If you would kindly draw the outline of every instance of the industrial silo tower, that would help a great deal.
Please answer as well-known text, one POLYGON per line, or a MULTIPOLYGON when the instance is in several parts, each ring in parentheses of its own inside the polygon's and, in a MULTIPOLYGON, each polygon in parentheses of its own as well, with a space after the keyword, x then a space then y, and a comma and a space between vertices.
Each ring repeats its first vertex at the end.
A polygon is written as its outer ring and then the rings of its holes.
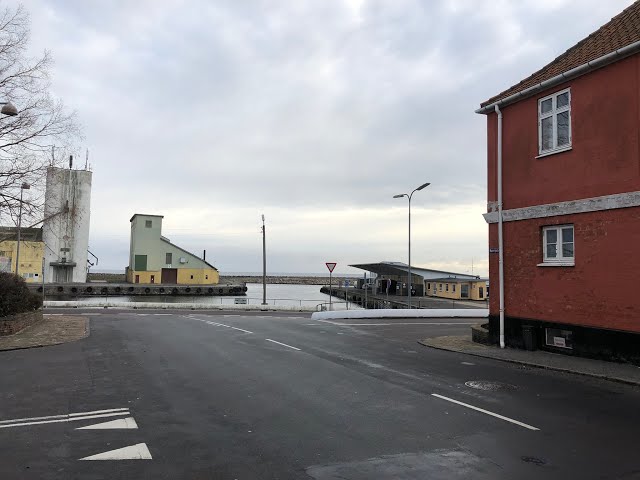
POLYGON ((90 203, 92 176, 92 172, 85 168, 76 170, 72 169, 72 158, 70 158, 69 169, 52 167, 47 169, 43 231, 43 240, 45 244, 44 269, 44 278, 47 283, 85 283, 87 276, 87 260, 90 220, 90 203))

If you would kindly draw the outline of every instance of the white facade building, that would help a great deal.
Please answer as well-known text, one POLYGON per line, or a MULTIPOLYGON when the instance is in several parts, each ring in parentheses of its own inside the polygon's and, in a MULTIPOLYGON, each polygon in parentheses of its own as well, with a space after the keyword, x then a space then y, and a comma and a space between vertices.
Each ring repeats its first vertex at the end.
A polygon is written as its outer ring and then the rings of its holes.
POLYGON ((92 178, 92 172, 88 170, 78 170, 49 167, 47 171, 45 199, 45 207, 43 227, 45 283, 85 283, 87 276, 87 257, 90 221, 90 202, 92 178))

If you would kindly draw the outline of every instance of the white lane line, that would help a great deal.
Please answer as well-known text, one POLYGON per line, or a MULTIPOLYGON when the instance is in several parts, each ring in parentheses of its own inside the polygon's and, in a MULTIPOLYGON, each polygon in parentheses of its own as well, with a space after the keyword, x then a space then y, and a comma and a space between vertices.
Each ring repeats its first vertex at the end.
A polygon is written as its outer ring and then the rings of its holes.
POLYGON ((25 422, 9 424, 0 425, 0 429, 16 427, 20 427, 53 423, 62 423, 89 419, 93 419, 117 416, 126 415, 130 415, 129 411, 122 412, 118 412, 95 415, 81 416, 63 418, 59 419, 55 419, 40 421, 25 422))
POLYGON ((77 428, 74 430, 87 430, 110 429, 138 429, 138 425, 133 417, 126 417, 128 418, 113 420, 109 421, 77 428))
POLYGON ((152 315, 157 316, 170 316, 173 314, 165 313, 155 313, 152 315))
POLYGON ((266 339, 266 341, 267 341, 284 346, 295 350, 300 351, 301 349, 294 347, 290 345, 285 344, 271 339, 266 339))
POLYGON ((96 454, 79 459, 80 460, 150 460, 152 457, 145 443, 141 443, 129 446, 96 454))
POLYGON ((61 316, 65 314, 59 313, 54 314, 52 313, 44 313, 43 316, 61 316))
POLYGON ((66 418, 71 417, 98 414, 114 412, 128 412, 130 408, 116 408, 114 409, 108 409, 92 411, 84 412, 78 412, 67 414, 49 416, 33 417, 22 418, 7 420, 0 421, 0 424, 13 423, 28 421, 34 421, 52 419, 66 418))
POLYGON ((437 394, 433 393, 432 396, 469 408, 486 414, 506 421, 517 425, 521 426, 530 430, 538 431, 539 429, 530 425, 524 423, 496 413, 468 404, 437 394))
POLYGON ((215 326, 219 326, 236 330, 241 331, 245 333, 252 334, 253 332, 243 329, 236 327, 215 322, 210 321, 200 320, 207 324, 215 326))
POLYGON ((230 328, 250 334, 254 333, 253 332, 236 327, 231 326, 230 328))

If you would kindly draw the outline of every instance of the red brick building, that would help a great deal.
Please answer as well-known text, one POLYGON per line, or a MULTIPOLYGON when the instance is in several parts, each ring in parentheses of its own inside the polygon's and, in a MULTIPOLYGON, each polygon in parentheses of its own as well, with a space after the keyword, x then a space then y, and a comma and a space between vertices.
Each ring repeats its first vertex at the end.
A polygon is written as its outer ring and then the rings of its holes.
POLYGON ((495 343, 500 342, 501 315, 505 345, 523 347, 531 339, 537 347, 565 353, 623 358, 640 360, 640 2, 636 2, 599 29, 531 76, 483 103, 476 112, 487 115, 488 161, 488 209, 491 294, 490 303, 490 334, 495 343), (503 270, 503 295, 500 299, 500 266, 503 270), (500 252, 500 229, 503 247, 500 252))

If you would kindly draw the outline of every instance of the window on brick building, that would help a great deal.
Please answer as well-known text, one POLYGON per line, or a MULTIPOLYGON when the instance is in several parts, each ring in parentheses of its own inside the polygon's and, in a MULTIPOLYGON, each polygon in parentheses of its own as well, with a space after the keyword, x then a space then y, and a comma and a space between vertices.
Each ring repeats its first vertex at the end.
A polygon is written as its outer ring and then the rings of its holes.
POLYGON ((456 286, 454 283, 452 286, 452 291, 455 292, 456 292, 456 286))
POLYGON ((551 153, 557 150, 565 150, 571 146, 571 103, 570 88, 543 98, 539 100, 538 104, 539 154, 551 153))
POLYGON ((573 225, 562 225, 560 226, 549 226, 543 228, 543 262, 549 264, 561 264, 573 265, 575 260, 574 243, 574 229, 573 225))
POLYGON ((449 290, 449 284, 446 284, 445 289, 447 293, 449 290))

